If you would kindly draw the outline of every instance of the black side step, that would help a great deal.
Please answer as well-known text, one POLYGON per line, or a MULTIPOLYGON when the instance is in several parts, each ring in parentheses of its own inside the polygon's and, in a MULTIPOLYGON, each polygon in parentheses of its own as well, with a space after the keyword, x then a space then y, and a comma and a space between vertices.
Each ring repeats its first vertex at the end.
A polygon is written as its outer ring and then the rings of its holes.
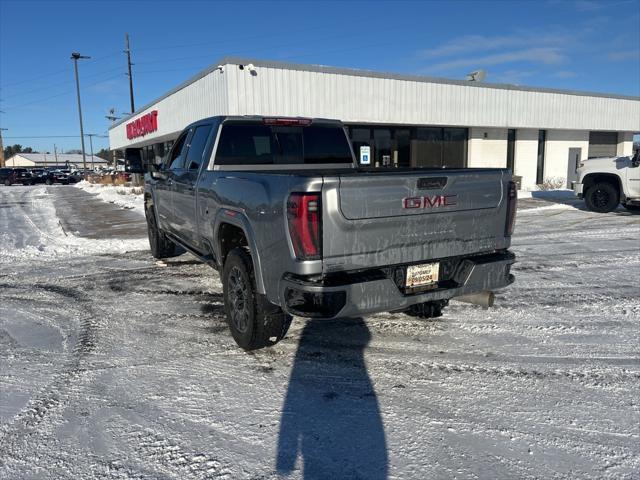
POLYGON ((168 237, 175 243, 190 253, 202 262, 207 264, 217 270, 219 269, 215 256, 212 254, 204 254, 187 245, 174 235, 167 233, 166 236, 168 237))

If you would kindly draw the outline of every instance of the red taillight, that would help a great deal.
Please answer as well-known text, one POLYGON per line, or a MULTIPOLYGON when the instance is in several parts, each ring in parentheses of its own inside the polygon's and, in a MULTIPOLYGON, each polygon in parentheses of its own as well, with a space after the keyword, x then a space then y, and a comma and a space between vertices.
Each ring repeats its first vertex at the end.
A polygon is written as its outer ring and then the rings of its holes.
POLYGON ((517 191, 516 182, 510 181, 508 185, 507 203, 507 215, 505 229, 505 236, 511 237, 514 229, 517 205, 517 191))
POLYGON ((313 120, 306 118, 264 118, 263 123, 267 125, 297 126, 307 126, 311 124, 313 120))
POLYGON ((290 236, 296 257, 300 260, 311 260, 320 258, 321 254, 321 214, 320 193, 294 193, 289 196, 287 204, 287 216, 290 236))

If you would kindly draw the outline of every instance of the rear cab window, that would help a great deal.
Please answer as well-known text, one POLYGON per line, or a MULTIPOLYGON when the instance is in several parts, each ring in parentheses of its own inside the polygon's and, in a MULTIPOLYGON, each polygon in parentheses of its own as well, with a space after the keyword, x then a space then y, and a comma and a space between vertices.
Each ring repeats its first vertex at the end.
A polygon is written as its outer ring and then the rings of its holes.
POLYGON ((349 141, 341 125, 328 123, 312 123, 308 125, 270 125, 253 122, 239 122, 234 121, 223 124, 214 161, 214 166, 303 165, 337 165, 341 167, 353 166, 353 161, 349 141))

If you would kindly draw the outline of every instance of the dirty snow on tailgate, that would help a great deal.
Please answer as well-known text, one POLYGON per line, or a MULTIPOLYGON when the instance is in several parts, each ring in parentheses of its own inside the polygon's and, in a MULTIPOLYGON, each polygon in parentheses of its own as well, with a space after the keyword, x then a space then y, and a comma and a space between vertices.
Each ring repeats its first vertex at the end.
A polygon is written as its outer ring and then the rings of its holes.
POLYGON ((499 292, 493 310, 452 301, 440 319, 425 321, 399 314, 382 314, 359 319, 311 322, 296 318, 286 338, 275 347, 249 354, 238 349, 226 329, 218 274, 186 254, 159 265, 149 256, 144 237, 88 239, 57 231, 67 212, 47 207, 49 195, 67 195, 66 190, 13 188, 0 191, 0 232, 2 236, 0 274, 0 478, 130 479, 151 478, 297 479, 560 478, 638 478, 640 470, 640 217, 620 210, 607 215, 585 212, 579 202, 564 204, 521 202, 513 248, 518 257, 513 285, 499 292))

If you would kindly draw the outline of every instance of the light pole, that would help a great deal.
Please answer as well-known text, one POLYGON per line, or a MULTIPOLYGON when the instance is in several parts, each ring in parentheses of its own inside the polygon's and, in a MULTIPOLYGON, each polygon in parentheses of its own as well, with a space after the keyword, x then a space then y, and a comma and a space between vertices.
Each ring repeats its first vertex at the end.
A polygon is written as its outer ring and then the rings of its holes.
POLYGON ((82 56, 79 52, 74 52, 71 54, 71 58, 74 62, 75 78, 76 82, 78 106, 80 126, 80 130, 81 144, 83 160, 83 168, 86 169, 86 162, 84 141, 83 124, 81 107, 80 92, 78 74, 77 59, 89 59, 89 56, 82 56))
MULTIPOLYGON (((5 128, 0 128, 0 168, 5 166, 4 147, 3 148, 2 135, 2 131, 5 131, 9 129, 5 128)), ((5 112, 0 110, 0 113, 5 113, 5 112)))
POLYGON ((92 142, 92 137, 97 135, 95 134, 87 134, 88 138, 89 136, 90 143, 91 161, 92 171, 94 171, 95 170, 94 163, 93 149, 92 142))

